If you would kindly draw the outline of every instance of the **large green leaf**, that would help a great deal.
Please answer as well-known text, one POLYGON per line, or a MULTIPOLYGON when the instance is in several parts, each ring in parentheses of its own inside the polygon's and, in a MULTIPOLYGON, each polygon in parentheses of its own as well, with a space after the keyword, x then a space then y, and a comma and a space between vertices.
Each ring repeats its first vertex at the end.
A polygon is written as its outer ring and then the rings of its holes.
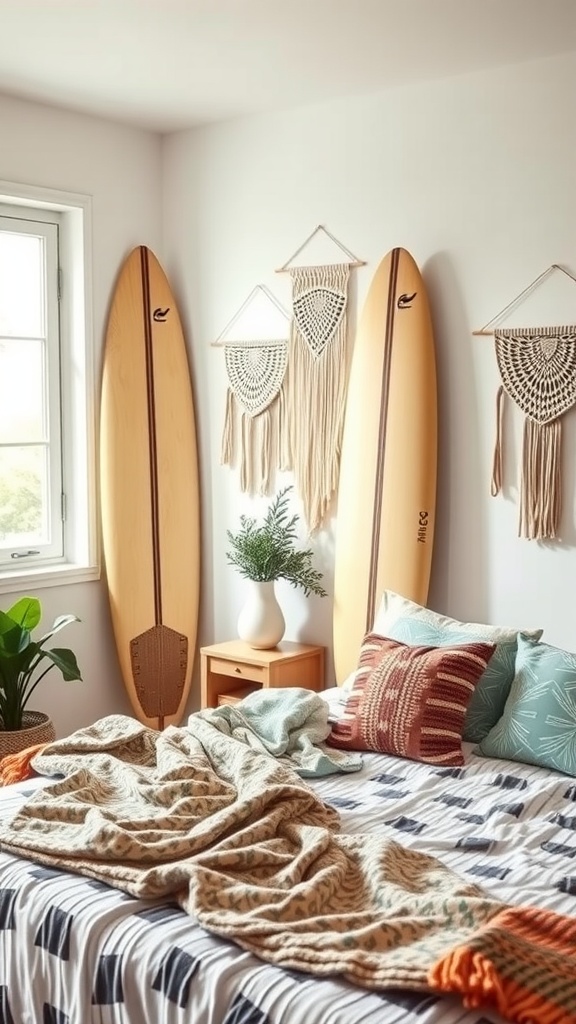
POLYGON ((45 642, 67 625, 75 621, 80 621, 76 616, 72 614, 60 616, 55 620, 51 629, 38 641, 38 644, 41 648, 45 642))
POLYGON ((0 657, 12 657, 22 652, 29 646, 31 637, 28 629, 16 622, 4 612, 0 611, 0 657))
POLYGON ((23 597, 16 602, 6 613, 9 617, 27 630, 31 631, 40 623, 42 614, 40 601, 36 598, 30 597, 23 597))
POLYGON ((69 649, 64 649, 55 648, 43 652, 43 657, 50 659, 55 666, 59 668, 65 681, 82 680, 75 654, 69 649))
POLYGON ((32 639, 31 631, 40 623, 42 613, 40 601, 35 598, 25 597, 16 602, 8 612, 0 611, 0 728, 21 728, 21 714, 32 694, 45 675, 55 667, 59 669, 65 681, 81 680, 81 674, 74 653, 67 649, 44 650, 43 646, 56 633, 72 622, 79 621, 75 615, 63 615, 56 618, 51 629, 38 641, 32 639))

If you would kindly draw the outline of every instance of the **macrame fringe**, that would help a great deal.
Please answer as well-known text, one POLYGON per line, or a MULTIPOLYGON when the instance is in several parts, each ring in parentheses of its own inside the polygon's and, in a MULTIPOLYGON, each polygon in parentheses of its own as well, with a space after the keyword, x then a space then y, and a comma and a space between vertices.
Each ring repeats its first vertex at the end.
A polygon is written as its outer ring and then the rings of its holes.
MULTIPOLYGON (((329 267, 296 268, 292 271, 294 298, 323 289, 333 293, 340 300, 341 308, 337 317, 331 309, 328 314, 328 329, 334 324, 334 330, 324 338, 321 346, 310 347, 295 315, 292 321, 286 387, 287 418, 289 427, 289 447, 287 465, 294 473, 296 487, 302 502, 304 518, 311 533, 320 528, 327 517, 333 496, 337 489, 345 408, 349 345, 346 315, 348 266, 338 265, 329 267)), ((322 331, 321 313, 312 325, 316 337, 322 331)))
POLYGON ((277 463, 279 470, 283 472, 289 470, 291 465, 289 424, 287 418, 287 407, 286 384, 283 384, 278 395, 279 404, 278 431, 277 463))
POLYGON ((241 453, 240 476, 240 485, 243 492, 253 493, 252 452, 252 429, 253 423, 252 418, 244 412, 241 415, 241 453))
POLYGON ((502 487, 503 435, 503 405, 505 392, 525 415, 522 448, 522 468, 520 482, 519 536, 539 540, 557 539, 559 533, 562 491, 561 476, 562 415, 576 404, 576 326, 512 329, 494 331, 496 357, 502 383, 497 394, 497 426, 491 486, 492 495, 498 494, 502 487))
POLYGON ((562 429, 561 421, 557 419, 549 423, 539 424, 526 416, 524 425, 521 481, 519 535, 532 539, 553 539, 557 537, 561 508, 561 451, 562 429))
POLYGON ((284 402, 282 398, 282 390, 273 402, 257 416, 251 416, 243 410, 230 389, 227 395, 225 420, 223 429, 221 463, 232 466, 239 460, 240 478, 240 487, 242 491, 251 494, 270 495, 273 488, 275 473, 279 465, 280 442, 285 429, 282 425, 284 402))
POLYGON ((272 455, 270 440, 271 427, 269 407, 258 417, 261 432, 260 455, 260 480, 259 489, 262 494, 267 494, 270 488, 271 479, 272 455))

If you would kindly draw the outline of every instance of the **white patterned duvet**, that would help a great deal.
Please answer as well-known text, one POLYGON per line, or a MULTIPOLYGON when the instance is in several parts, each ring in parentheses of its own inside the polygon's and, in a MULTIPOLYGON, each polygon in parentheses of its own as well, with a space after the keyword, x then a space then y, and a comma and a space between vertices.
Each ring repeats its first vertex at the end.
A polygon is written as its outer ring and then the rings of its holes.
MULTIPOLYGON (((496 1024, 503 1019, 493 1012, 465 1011, 459 1000, 406 991, 368 993, 338 979, 328 981, 270 966, 225 941, 210 936, 173 903, 138 900, 86 878, 51 870, 0 852, 0 1024, 346 1024, 496 1024)), ((334 776, 310 782, 325 801, 339 810, 343 831, 379 832, 438 858, 465 877, 473 879, 500 900, 518 904, 536 904, 566 914, 576 915, 576 779, 512 762, 476 758, 467 745, 465 767, 444 769, 379 755, 364 755, 364 769, 360 773, 334 776)), ((37 779, 0 791, 0 817, 11 815, 25 798, 47 780, 37 779)))

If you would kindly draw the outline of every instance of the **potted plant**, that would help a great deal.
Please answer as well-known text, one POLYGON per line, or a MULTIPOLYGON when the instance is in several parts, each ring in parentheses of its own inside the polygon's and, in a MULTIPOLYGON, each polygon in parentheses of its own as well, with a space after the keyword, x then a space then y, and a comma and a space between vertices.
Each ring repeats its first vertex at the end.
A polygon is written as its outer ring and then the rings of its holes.
POLYGON ((49 631, 39 639, 33 639, 32 632, 40 623, 42 616, 41 603, 36 597, 22 597, 7 611, 0 611, 0 757, 38 743, 48 742, 55 738, 54 725, 47 714, 27 710, 28 702, 39 683, 54 667, 58 668, 65 680, 80 680, 81 676, 75 655, 71 650, 62 648, 46 648, 47 641, 64 627, 77 619, 74 615, 64 615, 57 618, 49 631))
POLYGON ((285 578, 292 586, 302 588, 306 596, 312 594, 326 597, 326 592, 321 585, 322 573, 312 567, 313 552, 308 549, 304 550, 296 548, 298 514, 289 515, 287 494, 293 487, 287 486, 273 499, 261 525, 252 517, 240 516, 240 527, 237 532, 227 531, 230 547, 226 559, 252 584, 247 602, 241 612, 238 622, 238 635, 254 648, 263 649, 274 647, 284 636, 285 621, 274 591, 274 581, 285 578))

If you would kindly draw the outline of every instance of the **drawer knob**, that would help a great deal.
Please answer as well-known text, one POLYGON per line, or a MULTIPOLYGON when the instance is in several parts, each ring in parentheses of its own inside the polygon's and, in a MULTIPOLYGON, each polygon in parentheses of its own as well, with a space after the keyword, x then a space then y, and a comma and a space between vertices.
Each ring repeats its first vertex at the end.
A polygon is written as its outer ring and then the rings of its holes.
POLYGON ((240 674, 241 672, 241 671, 240 667, 236 666, 235 671, 236 673, 240 674))

